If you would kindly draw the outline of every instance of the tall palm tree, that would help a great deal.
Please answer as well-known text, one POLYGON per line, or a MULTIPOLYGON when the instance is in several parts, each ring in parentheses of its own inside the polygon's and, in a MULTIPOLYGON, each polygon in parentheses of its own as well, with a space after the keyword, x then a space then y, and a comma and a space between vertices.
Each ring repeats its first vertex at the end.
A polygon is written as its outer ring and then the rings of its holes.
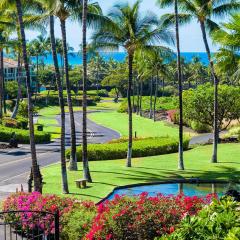
POLYGON ((240 48, 240 15, 239 13, 237 14, 233 14, 230 19, 227 23, 223 23, 221 24, 221 28, 212 34, 213 41, 221 45, 220 51, 216 54, 217 66, 220 73, 227 74, 231 81, 232 82, 239 85, 240 83, 240 57, 238 53, 238 52, 240 48))
MULTIPOLYGON (((213 126, 214 130, 213 153, 211 160, 212 163, 217 163, 217 150, 219 135, 218 110, 218 88, 219 80, 216 74, 212 57, 207 37, 207 31, 212 32, 220 28, 213 20, 213 17, 223 17, 230 13, 239 9, 240 5, 239 1, 233 0, 220 1, 216 0, 200 0, 202 1, 194 0, 191 1, 187 0, 180 0, 181 16, 181 21, 184 23, 191 21, 193 18, 197 20, 200 25, 201 30, 204 43, 210 66, 212 79, 214 84, 214 121, 213 126)), ((170 22, 172 21, 173 17, 170 13, 166 17, 167 21, 170 22)), ((165 4, 171 4, 173 0, 163 0, 165 4)))
MULTIPOLYGON (((184 166, 183 149, 183 112, 182 93, 182 75, 181 56, 180 46, 179 29, 179 21, 178 4, 178 0, 158 0, 157 2, 163 7, 168 6, 174 4, 174 14, 171 15, 170 18, 175 25, 176 42, 177 58, 177 69, 178 87, 179 107, 179 144, 178 169, 181 170, 185 170, 184 166)), ((165 16, 161 17, 164 18, 164 17, 165 16)))
POLYGON ((178 169, 180 170, 184 170, 183 148, 183 109, 182 90, 182 74, 181 61, 180 57, 181 57, 180 53, 180 48, 179 29, 179 24, 178 5, 178 0, 175 0, 174 2, 175 16, 175 29, 176 35, 177 55, 177 59, 178 79, 178 90, 179 98, 179 152, 178 169))
POLYGON ((64 66, 66 85, 67 95, 67 99, 69 110, 70 119, 71 131, 71 153, 70 164, 69 169, 72 170, 76 171, 77 169, 76 147, 76 135, 75 120, 74 116, 72 100, 71 91, 71 87, 69 77, 69 70, 68 53, 67 42, 66 25, 66 21, 70 16, 72 8, 77 4, 78 4, 78 2, 74 0, 39 0, 37 1, 41 3, 45 6, 46 6, 50 13, 58 18, 59 18, 61 27, 62 40, 63 54, 64 62, 64 66))
POLYGON ((124 4, 116 4, 108 16, 108 22, 101 27, 96 32, 93 37, 96 45, 100 48, 117 49, 121 46, 126 50, 128 58, 128 93, 127 100, 128 98, 129 133, 128 146, 127 161, 126 166, 131 168, 132 148, 132 135, 133 131, 132 118, 132 104, 131 100, 132 92, 133 68, 133 61, 136 50, 140 49, 144 49, 161 41, 167 42, 168 43, 172 41, 172 36, 169 31, 161 26, 158 26, 159 22, 154 14, 151 13, 146 16, 142 16, 139 9, 141 1, 137 0, 132 6, 128 3, 124 4))
POLYGON ((65 114, 64 103, 63 88, 62 84, 60 71, 59 68, 57 56, 56 43, 54 29, 54 17, 50 15, 50 36, 52 52, 53 59, 55 70, 55 76, 58 88, 59 102, 59 104, 61 112, 61 159, 62 185, 63 193, 65 194, 69 193, 68 187, 67 172, 66 166, 65 151, 65 114))
POLYGON ((88 182, 92 182, 92 181, 89 168, 87 152, 87 85, 87 44, 86 40, 87 26, 87 18, 88 4, 88 0, 84 0, 83 3, 82 25, 82 37, 83 35, 82 43, 82 47, 83 67, 83 112, 82 133, 82 151, 83 171, 83 176, 88 182))
POLYGON ((28 60, 26 42, 25 32, 23 20, 22 4, 21 0, 15 0, 16 7, 18 18, 18 22, 20 30, 21 40, 22 50, 24 65, 26 73, 26 83, 28 95, 28 111, 29 125, 30 139, 30 143, 32 159, 32 168, 34 184, 34 190, 40 192, 42 192, 42 185, 40 172, 37 160, 36 148, 34 136, 34 132, 33 111, 33 106, 31 96, 32 96, 31 89, 31 81, 28 60))

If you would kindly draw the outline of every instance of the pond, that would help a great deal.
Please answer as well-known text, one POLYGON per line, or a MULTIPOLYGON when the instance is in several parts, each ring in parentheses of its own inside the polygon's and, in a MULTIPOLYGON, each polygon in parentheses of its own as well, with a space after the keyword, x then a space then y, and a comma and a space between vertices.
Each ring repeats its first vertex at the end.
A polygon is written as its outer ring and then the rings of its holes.
POLYGON ((114 190, 107 198, 109 200, 113 199, 115 195, 125 195, 129 196, 138 195, 144 192, 146 192, 151 196, 156 196, 157 194, 170 195, 177 195, 181 193, 182 193, 187 196, 204 196, 211 193, 215 193, 216 194, 220 197, 229 189, 230 185, 226 183, 160 183, 162 184, 157 184, 128 187, 114 190))

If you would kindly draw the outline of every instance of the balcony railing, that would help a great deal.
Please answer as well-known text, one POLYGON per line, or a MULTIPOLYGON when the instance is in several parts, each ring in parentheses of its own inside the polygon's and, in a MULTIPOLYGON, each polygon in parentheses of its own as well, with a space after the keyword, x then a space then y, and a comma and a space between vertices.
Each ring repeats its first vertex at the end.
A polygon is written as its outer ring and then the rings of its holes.
MULTIPOLYGON (((5 73, 4 75, 5 79, 15 79, 19 76, 22 77, 26 77, 26 73, 24 72, 19 73, 21 74, 11 73, 5 73)), ((37 75, 33 72, 30 72, 30 76, 33 77, 37 75)))

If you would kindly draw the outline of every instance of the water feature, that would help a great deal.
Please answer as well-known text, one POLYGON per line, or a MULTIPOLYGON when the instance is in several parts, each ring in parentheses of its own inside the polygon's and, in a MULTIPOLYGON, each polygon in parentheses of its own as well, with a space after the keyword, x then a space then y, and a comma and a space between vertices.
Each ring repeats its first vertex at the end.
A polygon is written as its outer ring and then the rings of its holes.
POLYGON ((220 197, 221 196, 226 192, 230 185, 226 183, 160 183, 162 184, 144 185, 123 188, 119 189, 115 189, 107 198, 109 200, 113 199, 115 195, 125 195, 129 196, 138 195, 144 192, 146 192, 151 196, 156 196, 157 194, 170 195, 177 195, 180 193, 182 193, 187 196, 204 196, 212 193, 216 194, 220 197))

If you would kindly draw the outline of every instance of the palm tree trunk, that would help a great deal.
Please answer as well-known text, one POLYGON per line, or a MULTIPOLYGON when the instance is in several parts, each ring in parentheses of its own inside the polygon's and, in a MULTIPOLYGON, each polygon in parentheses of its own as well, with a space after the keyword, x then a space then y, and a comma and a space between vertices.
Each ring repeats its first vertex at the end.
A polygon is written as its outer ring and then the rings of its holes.
POLYGON ((133 113, 135 113, 135 82, 133 79, 132 92, 133 98, 132 96, 133 105, 132 103, 133 109, 133 113))
POLYGON ((26 44, 26 40, 24 27, 22 9, 22 5, 21 0, 16 0, 16 4, 18 17, 18 23, 20 28, 21 38, 22 51, 25 70, 26 72, 26 80, 28 104, 28 109, 29 127, 30 139, 30 143, 32 162, 32 171, 34 183, 34 190, 38 192, 42 192, 42 184, 41 175, 37 160, 36 148, 34 136, 34 132, 33 113, 33 106, 31 96, 32 96, 31 89, 31 82, 30 73, 27 54, 26 44))
POLYGON ((165 81, 163 76, 162 83, 162 97, 164 97, 165 85, 165 81))
POLYGON ((218 87, 219 81, 214 69, 214 65, 211 56, 211 54, 207 39, 205 26, 204 22, 200 22, 201 29, 202 33, 203 39, 208 57, 208 58, 210 65, 211 73, 214 84, 214 121, 213 126, 214 130, 213 149, 213 153, 211 161, 213 163, 217 163, 217 152, 219 135, 218 118, 218 87))
POLYGON ((153 113, 153 117, 155 123, 156 120, 156 105, 158 94, 158 77, 157 75, 155 82, 155 91, 154 100, 153 113))
POLYGON ((72 104, 71 89, 69 78, 68 54, 66 36, 66 24, 65 20, 61 20, 62 42, 63 40, 63 52, 64 60, 65 76, 66 82, 67 98, 68 104, 70 117, 71 131, 71 155, 69 167, 69 170, 73 171, 77 171, 77 166, 76 147, 76 135, 75 122, 73 108, 72 104))
POLYGON ((1 48, 0 53, 0 118, 4 117, 3 116, 3 97, 4 99, 3 94, 3 89, 4 73, 4 68, 3 55, 3 51, 1 48))
POLYGON ((61 165, 62 185, 62 189, 64 194, 68 194, 69 193, 68 186, 67 171, 66 167, 65 150, 65 115, 64 102, 63 89, 59 67, 58 62, 56 47, 56 43, 54 29, 54 17, 50 15, 50 37, 52 53, 55 70, 55 76, 57 84, 58 89, 59 103, 60 108, 61 112, 61 165))
POLYGON ((20 100, 22 92, 21 87, 21 60, 20 51, 18 54, 18 65, 17 76, 18 90, 16 102, 13 112, 11 117, 15 119, 17 115, 19 107, 20 100))
POLYGON ((134 54, 131 52, 129 52, 128 55, 128 64, 129 70, 128 87, 127 97, 128 101, 128 107, 129 125, 129 137, 128 144, 127 161, 126 166, 129 167, 133 166, 132 165, 131 158, 132 160, 132 140, 133 136, 132 135, 133 131, 132 114, 132 105, 131 101, 132 89, 133 69, 133 60, 134 54))
POLYGON ((90 173, 88 160, 87 143, 87 43, 86 39, 87 31, 87 19, 88 5, 88 1, 84 0, 83 3, 82 27, 82 32, 83 36, 82 40, 82 44, 83 50, 82 48, 83 66, 83 112, 82 133, 82 151, 83 171, 83 176, 88 182, 92 182, 92 179, 90 173))
POLYGON ((179 30, 179 25, 178 6, 178 0, 175 0, 175 26, 176 36, 177 54, 177 59, 178 77, 178 82, 179 100, 179 152, 178 169, 180 170, 184 170, 183 148, 183 112, 182 93, 182 71, 181 67, 180 50, 179 30))
POLYGON ((137 110, 136 108, 137 112, 137 115, 139 115, 140 109, 140 86, 139 77, 137 77, 137 110))
POLYGON ((153 104, 153 77, 151 77, 150 86, 150 107, 149 118, 152 119, 153 111, 152 106, 153 106, 152 102, 153 104))
POLYGON ((143 89, 143 81, 141 78, 140 87, 140 99, 139 108, 140 116, 142 116, 142 103, 143 89))

